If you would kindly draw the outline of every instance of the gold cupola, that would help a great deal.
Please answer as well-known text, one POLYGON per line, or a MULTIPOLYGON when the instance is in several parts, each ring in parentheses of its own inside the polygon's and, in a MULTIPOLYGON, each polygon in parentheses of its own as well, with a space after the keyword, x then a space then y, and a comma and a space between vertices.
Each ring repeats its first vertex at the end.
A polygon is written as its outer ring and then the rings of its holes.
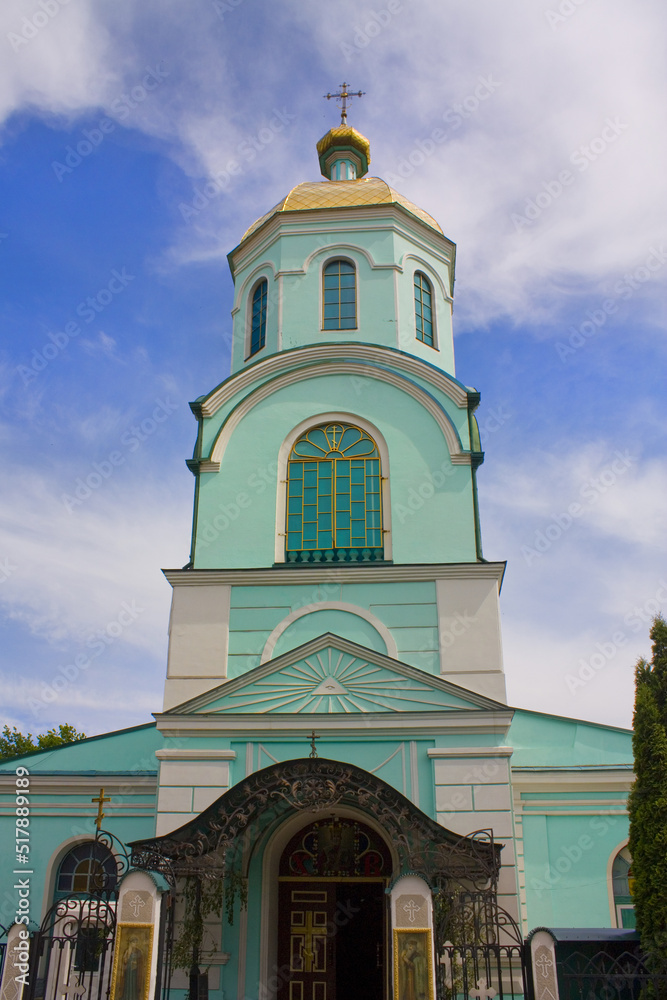
POLYGON ((356 180, 367 174, 370 162, 370 142, 360 132, 345 123, 331 129, 317 142, 317 149, 322 176, 334 181, 356 180))

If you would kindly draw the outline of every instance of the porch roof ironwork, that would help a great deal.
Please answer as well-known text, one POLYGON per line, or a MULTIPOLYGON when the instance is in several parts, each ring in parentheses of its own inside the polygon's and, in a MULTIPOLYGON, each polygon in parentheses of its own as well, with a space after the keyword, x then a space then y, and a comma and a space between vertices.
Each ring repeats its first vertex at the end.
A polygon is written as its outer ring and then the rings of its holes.
POLYGON ((494 843, 492 830, 481 830, 466 836, 460 836, 439 825, 394 788, 376 776, 352 764, 320 758, 301 758, 275 764, 256 772, 234 785, 203 812, 170 834, 131 843, 133 867, 160 872, 173 884, 178 877, 190 876, 216 878, 233 869, 240 870, 244 845, 256 842, 268 830, 293 813, 317 815, 342 807, 356 808, 379 824, 398 854, 400 873, 411 872, 422 874, 430 881, 495 887, 499 870, 501 846, 494 843))

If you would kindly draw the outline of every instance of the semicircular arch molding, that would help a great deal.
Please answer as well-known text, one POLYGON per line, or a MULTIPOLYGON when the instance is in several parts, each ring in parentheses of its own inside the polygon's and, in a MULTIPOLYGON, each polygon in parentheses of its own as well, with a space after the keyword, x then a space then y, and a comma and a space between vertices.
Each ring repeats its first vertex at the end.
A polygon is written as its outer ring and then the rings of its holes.
POLYGON ((417 255, 410 253, 406 253, 402 259, 403 268, 406 272, 408 270, 407 263, 409 261, 414 262, 416 270, 422 270, 433 284, 437 286, 444 300, 451 303, 453 300, 451 295, 437 270, 425 259, 417 255))
POLYGON ((275 280, 276 276, 276 271, 274 263, 270 260, 266 260, 256 266, 244 280, 236 294, 236 303, 233 310, 233 313, 238 311, 242 308, 251 288, 262 278, 269 280, 275 280))
POLYGON ((370 268, 375 268, 379 266, 367 249, 361 246, 350 243, 328 244, 324 246, 319 246, 308 255, 305 260, 303 266, 304 273, 307 273, 315 260, 320 257, 327 259, 335 259, 341 257, 349 257, 351 263, 358 264, 358 260, 352 255, 357 254, 366 260, 370 268))
POLYGON ((260 664, 272 659, 277 642, 291 625, 309 615, 322 611, 340 611, 358 617, 372 626, 379 635, 384 643, 387 655, 398 660, 398 652, 396 643, 390 631, 384 623, 370 611, 351 603, 339 601, 323 601, 304 606, 294 611, 276 626, 267 640, 261 655, 260 664))
POLYGON ((213 444, 208 462, 220 465, 232 434, 243 418, 259 403, 284 387, 309 379, 334 375, 355 375, 360 378, 375 379, 393 386, 408 394, 430 414, 443 435, 453 464, 470 465, 470 453, 463 450, 458 433, 446 412, 434 397, 411 380, 392 371, 364 363, 340 361, 315 364, 279 375, 261 385, 244 397, 230 412, 220 428, 213 444))

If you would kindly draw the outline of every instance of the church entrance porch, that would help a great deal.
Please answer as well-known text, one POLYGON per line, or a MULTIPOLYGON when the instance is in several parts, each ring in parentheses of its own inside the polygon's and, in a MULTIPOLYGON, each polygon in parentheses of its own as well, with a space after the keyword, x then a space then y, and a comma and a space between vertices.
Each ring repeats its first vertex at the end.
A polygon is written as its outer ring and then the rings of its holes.
POLYGON ((377 833, 362 823, 334 816, 312 823, 293 836, 281 856, 279 882, 279 915, 278 966, 280 970, 279 1000, 378 1000, 384 996, 387 913, 386 889, 391 873, 391 859, 386 846, 377 833))
MULTIPOLYGON (((247 905, 235 905, 234 925, 224 925, 222 943, 224 969, 211 966, 217 952, 193 954, 193 968, 210 965, 216 982, 209 981, 210 996, 260 996, 266 1000, 437 1000, 477 996, 518 997, 524 991, 521 937, 511 917, 499 908, 497 896, 500 850, 489 830, 462 837, 437 824, 393 787, 353 764, 319 758, 301 758, 277 763, 243 778, 198 816, 170 834, 133 844, 132 865, 164 874, 178 898, 192 884, 244 883, 247 905)), ((164 991, 182 988, 167 974, 164 991)))

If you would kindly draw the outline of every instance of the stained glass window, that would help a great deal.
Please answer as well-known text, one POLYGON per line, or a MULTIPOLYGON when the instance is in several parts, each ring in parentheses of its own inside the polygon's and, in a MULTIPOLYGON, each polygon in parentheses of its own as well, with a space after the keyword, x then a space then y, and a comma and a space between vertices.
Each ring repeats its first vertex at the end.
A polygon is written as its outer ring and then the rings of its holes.
POLYGON ((417 339, 430 346, 434 346, 432 303, 432 292, 431 285, 425 275, 420 272, 416 272, 414 278, 416 335, 417 339))
POLYGON ((323 273, 323 330, 356 329, 356 277, 354 265, 344 260, 335 260, 327 264, 323 273))
POLYGON ((252 300, 251 322, 250 355, 252 355, 264 347, 266 335, 267 296, 268 288, 268 284, 266 280, 262 280, 256 287, 253 293, 252 300))
POLYGON ((301 436, 293 446, 288 463, 287 552, 345 549, 378 549, 382 548, 381 473, 379 451, 371 437, 355 425, 333 423, 314 427, 301 436))

